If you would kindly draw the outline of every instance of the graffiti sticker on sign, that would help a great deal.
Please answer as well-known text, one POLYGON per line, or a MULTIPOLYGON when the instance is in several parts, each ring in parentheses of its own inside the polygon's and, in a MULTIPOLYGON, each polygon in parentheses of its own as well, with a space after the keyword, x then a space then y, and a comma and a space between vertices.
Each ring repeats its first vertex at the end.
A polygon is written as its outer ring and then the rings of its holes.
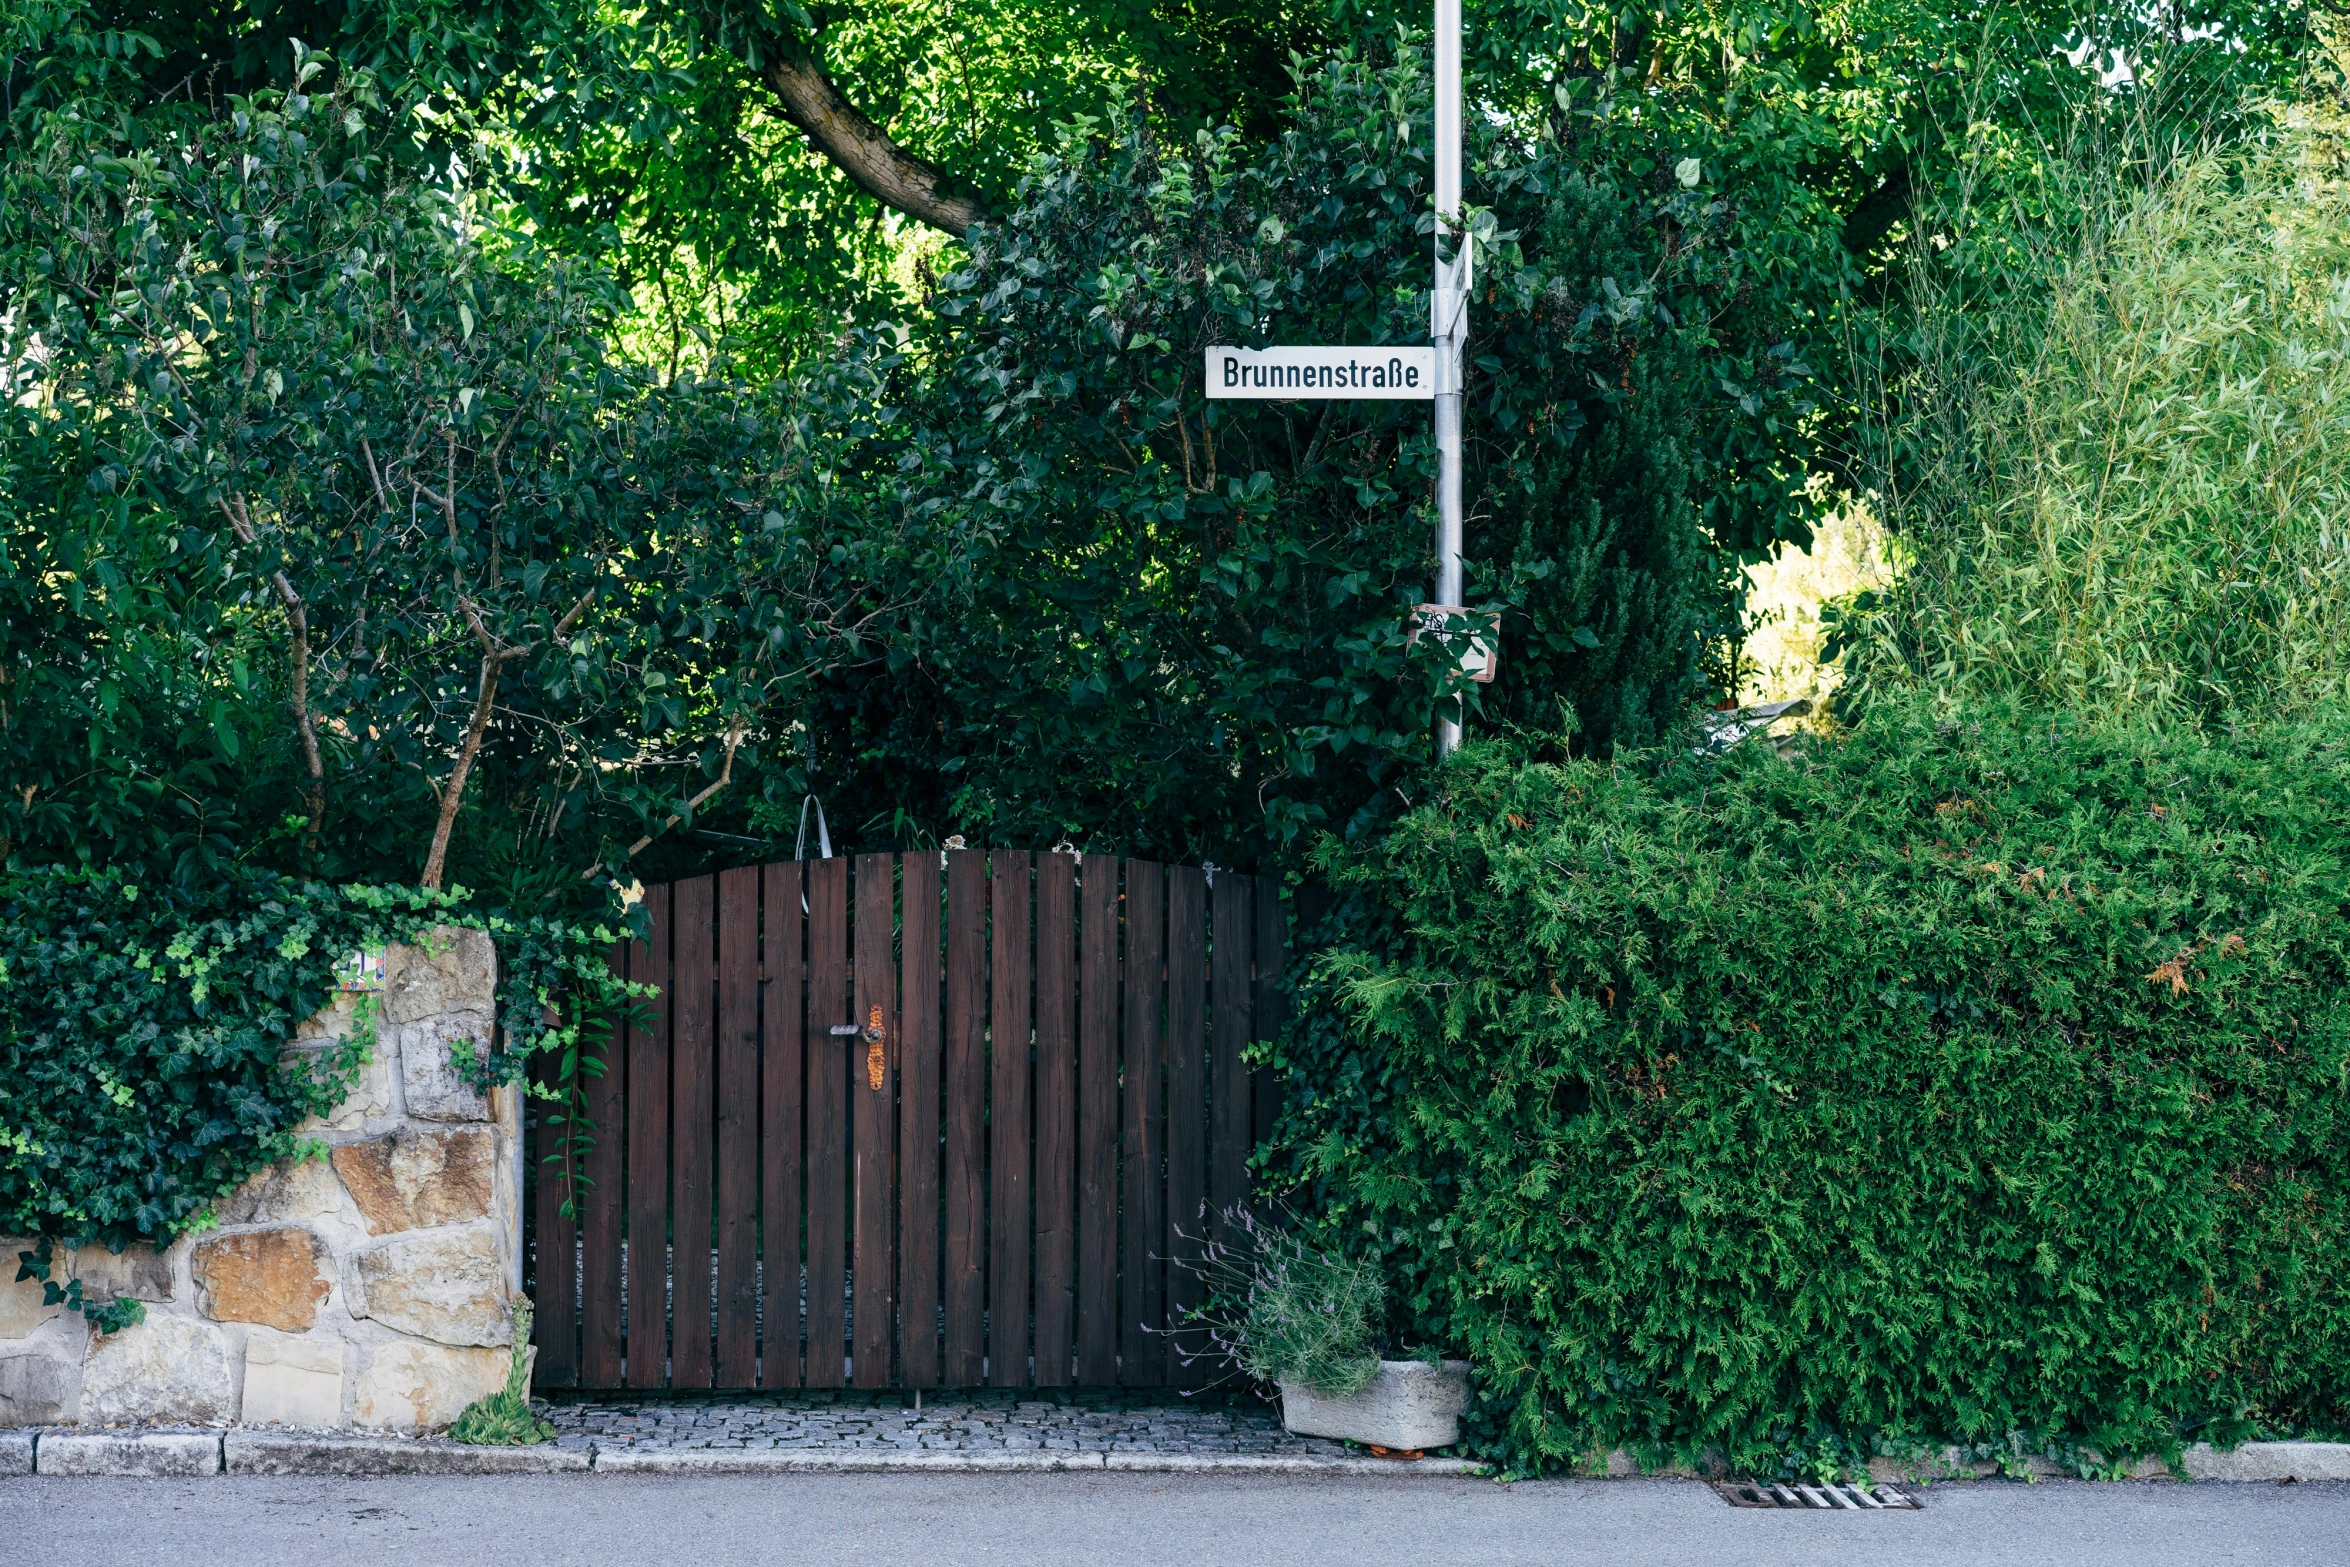
POLYGON ((1270 400, 1305 399, 1432 400, 1434 393, 1434 350, 1430 347, 1290 347, 1255 350, 1213 345, 1206 350, 1206 381, 1209 398, 1270 400))

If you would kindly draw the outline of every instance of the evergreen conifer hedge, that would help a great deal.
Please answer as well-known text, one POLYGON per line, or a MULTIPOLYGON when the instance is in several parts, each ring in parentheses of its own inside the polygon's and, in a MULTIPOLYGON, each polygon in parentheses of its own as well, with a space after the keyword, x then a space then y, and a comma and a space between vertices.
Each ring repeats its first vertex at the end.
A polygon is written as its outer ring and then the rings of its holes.
POLYGON ((1302 1208, 1324 1207, 1401 1280, 1399 1333, 1472 1353, 1481 1382, 1472 1440, 1521 1471, 1561 1466, 1611 1446, 1766 1471, 1957 1441, 1981 1452, 2035 1448, 2080 1462, 2350 1423, 2350 1006, 2345 1006, 2344 821, 2350 819, 2350 723, 2225 738, 2000 720, 1944 724, 1894 712, 1841 740, 1604 764, 1543 759, 1521 741, 1470 746, 1382 846, 1322 853, 1340 898, 1279 1059, 1293 1085, 1284 1133, 1302 1208))

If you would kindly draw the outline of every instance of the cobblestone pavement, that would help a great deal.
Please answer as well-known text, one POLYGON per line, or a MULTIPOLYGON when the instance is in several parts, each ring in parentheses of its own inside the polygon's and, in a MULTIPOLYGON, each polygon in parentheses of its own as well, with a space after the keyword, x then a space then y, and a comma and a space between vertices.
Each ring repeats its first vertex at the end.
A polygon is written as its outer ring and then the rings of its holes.
POLYGON ((669 1395, 656 1399, 563 1400, 542 1406, 563 1447, 678 1451, 754 1449, 1140 1453, 1187 1456, 1345 1457, 1350 1451, 1338 1442, 1293 1436, 1283 1430, 1276 1410, 1258 1401, 1092 1392, 1028 1391, 926 1395, 918 1411, 911 1393, 850 1391, 771 1397, 669 1395))

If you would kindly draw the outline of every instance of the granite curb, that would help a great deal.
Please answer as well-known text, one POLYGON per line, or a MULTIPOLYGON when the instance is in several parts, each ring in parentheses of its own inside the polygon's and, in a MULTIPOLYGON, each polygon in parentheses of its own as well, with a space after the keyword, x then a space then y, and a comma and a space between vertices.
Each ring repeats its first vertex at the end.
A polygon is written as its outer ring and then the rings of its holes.
MULTIPOLYGON (((1484 1475, 1490 1470, 1470 1460, 1438 1457, 1407 1461, 1355 1456, 1155 1453, 1141 1450, 951 1450, 639 1448, 625 1445, 486 1447, 427 1440, 340 1435, 234 1431, 97 1432, 0 1430, 0 1478, 46 1476, 167 1478, 236 1475, 368 1477, 587 1473, 698 1476, 870 1473, 1134 1473, 1442 1478, 1484 1475)), ((2350 1442, 2253 1442, 2225 1451, 2200 1443, 2182 1454, 2181 1468, 2188 1480, 2217 1483, 2350 1482, 2350 1442)), ((1608 1465, 1611 1475, 1637 1473, 1628 1461, 1608 1465)), ((1952 1484, 1973 1476, 1956 1472, 1938 1481, 1952 1484)), ((2140 1478, 2163 1478, 2150 1468, 2140 1478)))
POLYGON ((425 1476, 581 1472, 591 1469, 591 1453, 549 1445, 497 1447, 397 1438, 233 1432, 223 1438, 224 1472, 238 1475, 425 1476))

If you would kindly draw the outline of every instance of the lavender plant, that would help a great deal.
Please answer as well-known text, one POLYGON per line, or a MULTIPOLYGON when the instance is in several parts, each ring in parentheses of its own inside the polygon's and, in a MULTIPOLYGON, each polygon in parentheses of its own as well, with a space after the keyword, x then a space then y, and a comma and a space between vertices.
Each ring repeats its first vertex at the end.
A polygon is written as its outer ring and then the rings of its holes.
POLYGON ((1379 1370, 1378 1338, 1387 1292, 1377 1265, 1314 1244, 1282 1224, 1259 1219, 1242 1206, 1225 1210, 1213 1238, 1193 1238, 1194 1254, 1175 1261, 1207 1284, 1208 1303, 1185 1314, 1181 1327, 1205 1335, 1212 1355, 1229 1361, 1254 1381, 1301 1386, 1323 1396, 1343 1397, 1362 1392, 1379 1370))

